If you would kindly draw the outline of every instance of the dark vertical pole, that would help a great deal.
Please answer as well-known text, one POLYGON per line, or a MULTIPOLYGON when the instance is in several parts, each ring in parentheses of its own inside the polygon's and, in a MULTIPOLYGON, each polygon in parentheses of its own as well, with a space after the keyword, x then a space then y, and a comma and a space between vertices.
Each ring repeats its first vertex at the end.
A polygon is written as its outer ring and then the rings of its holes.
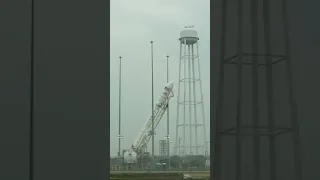
POLYGON ((29 143, 29 180, 33 180, 34 178, 34 0, 31 0, 31 28, 30 47, 30 113, 29 111, 30 118, 30 122, 29 143))
POLYGON ((222 154, 221 147, 221 135, 220 133, 223 127, 223 116, 224 108, 223 104, 224 100, 224 71, 225 61, 224 61, 226 50, 225 51, 226 41, 226 20, 227 10, 228 0, 223 0, 222 3, 221 29, 220 50, 220 64, 219 75, 220 73, 218 88, 218 103, 217 103, 215 127, 216 127, 215 131, 216 137, 215 136, 214 152, 214 156, 213 161, 214 159, 213 170, 213 179, 218 180, 222 179, 221 178, 221 158, 222 154))
POLYGON ((175 141, 176 139, 175 145, 176 143, 175 148, 175 153, 180 155, 180 146, 179 141, 180 143, 179 136, 179 129, 180 125, 179 127, 180 122, 179 115, 180 115, 179 113, 180 107, 179 109, 180 101, 180 92, 181 80, 180 82, 181 76, 181 66, 182 62, 181 64, 182 54, 182 43, 180 39, 180 47, 179 64, 179 73, 178 78, 179 80, 178 84, 177 103, 177 107, 176 124, 176 134, 175 139, 176 137, 175 141), (179 148, 179 153, 178 151, 179 148))
MULTIPOLYGON (((170 170, 170 146, 169 131, 170 133, 169 125, 170 121, 169 120, 169 103, 168 101, 167 108, 167 143, 168 159, 168 170, 170 170)), ((169 81, 169 56, 165 56, 167 57, 167 84, 169 81)))
MULTIPOLYGON (((253 157, 254 178, 255 180, 259 180, 260 178, 260 139, 259 118, 259 98, 258 91, 259 93, 258 82, 258 57, 254 56, 252 56, 252 106, 253 129, 254 131, 253 144, 254 152, 253 150, 254 158, 253 157)), ((257 45, 258 33, 258 17, 257 19, 258 13, 257 0, 251 0, 251 15, 252 37, 252 44, 251 42, 252 53, 255 54, 257 53, 258 43, 257 45)))
POLYGON ((120 55, 119 60, 120 60, 119 67, 119 130, 118 143, 119 143, 118 145, 119 151, 118 155, 120 158, 121 154, 120 155, 121 151, 121 87, 122 71, 122 58, 120 55))
POLYGON ((153 74, 153 41, 151 41, 151 64, 152 76, 151 74, 152 82, 152 156, 154 159, 154 110, 153 112, 154 106, 154 86, 153 82, 154 84, 153 79, 154 81, 153 74))
POLYGON ((181 139, 183 138, 179 138, 179 156, 181 156, 181 150, 180 152, 181 143, 181 139))
POLYGON ((241 134, 241 130, 242 122, 241 124, 242 114, 242 66, 243 52, 242 45, 243 47, 242 38, 243 35, 242 30, 242 21, 243 23, 242 16, 243 9, 242 6, 242 0, 239 0, 238 9, 238 40, 237 44, 238 54, 238 95, 237 109, 236 124, 236 180, 238 180, 242 179, 242 144, 241 139, 242 141, 241 134))
MULTIPOLYGON (((275 140, 275 136, 274 132, 275 132, 274 111, 273 87, 273 76, 272 59, 269 55, 266 58, 266 74, 267 90, 267 94, 268 112, 269 132, 271 133, 269 137, 270 169, 271 178, 272 180, 276 180, 277 178, 276 165, 276 157, 275 140)), ((268 0, 264 0, 263 3, 264 30, 265 52, 267 55, 271 53, 270 34, 270 22, 269 11, 270 13, 269 5, 270 5, 268 0)))
POLYGON ((286 0, 283 0, 282 8, 282 15, 284 26, 285 49, 285 54, 286 58, 285 60, 287 68, 286 74, 287 74, 288 81, 289 95, 289 101, 291 108, 291 125, 293 130, 294 152, 295 172, 296 180, 302 180, 303 178, 302 159, 301 155, 299 131, 299 126, 297 110, 297 106, 296 102, 294 98, 293 87, 293 78, 292 74, 291 55, 290 44, 289 29, 287 17, 287 4, 286 0))

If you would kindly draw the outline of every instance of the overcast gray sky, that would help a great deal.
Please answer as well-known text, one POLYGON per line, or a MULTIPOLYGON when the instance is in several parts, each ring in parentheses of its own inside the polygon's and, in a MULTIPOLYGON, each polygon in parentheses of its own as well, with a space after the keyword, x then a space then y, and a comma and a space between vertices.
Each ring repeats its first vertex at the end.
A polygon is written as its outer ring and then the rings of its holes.
MULTIPOLYGON (((122 148, 128 149, 135 139, 143 124, 151 116, 151 64, 150 41, 154 40, 154 93, 155 101, 163 90, 166 79, 166 55, 170 56, 169 69, 170 77, 175 83, 175 91, 177 91, 179 56, 179 40, 180 31, 187 25, 193 25, 198 32, 200 40, 199 42, 201 74, 202 78, 204 101, 204 106, 207 129, 207 136, 208 142, 210 137, 210 32, 210 0, 111 0, 110 39, 110 104, 110 148, 111 156, 115 156, 118 151, 118 143, 117 139, 118 129, 118 105, 119 61, 118 56, 123 56, 122 77, 122 133, 123 137, 122 144, 122 148)), ((174 145, 175 130, 176 122, 176 106, 177 102, 176 95, 170 103, 170 128, 172 140, 174 145)), ((158 141, 165 138, 166 130, 166 114, 156 130, 155 145, 155 153, 158 153, 158 141)))

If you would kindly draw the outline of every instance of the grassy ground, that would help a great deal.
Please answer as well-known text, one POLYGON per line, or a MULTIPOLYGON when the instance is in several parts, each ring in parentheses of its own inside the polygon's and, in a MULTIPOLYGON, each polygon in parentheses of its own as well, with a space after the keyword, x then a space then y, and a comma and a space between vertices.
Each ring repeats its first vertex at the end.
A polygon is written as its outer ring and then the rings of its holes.
MULTIPOLYGON (((159 171, 153 172, 131 171, 133 172, 120 171, 116 172, 111 172, 110 179, 113 180, 140 180, 138 179, 145 180, 151 180, 155 179, 160 180, 164 179, 173 180, 182 179, 183 176, 183 172, 167 172, 166 171, 160 172, 159 171)), ((193 177, 193 179, 204 180, 209 180, 210 178, 210 172, 208 171, 198 171, 196 172, 184 172, 185 173, 187 173, 193 177)))

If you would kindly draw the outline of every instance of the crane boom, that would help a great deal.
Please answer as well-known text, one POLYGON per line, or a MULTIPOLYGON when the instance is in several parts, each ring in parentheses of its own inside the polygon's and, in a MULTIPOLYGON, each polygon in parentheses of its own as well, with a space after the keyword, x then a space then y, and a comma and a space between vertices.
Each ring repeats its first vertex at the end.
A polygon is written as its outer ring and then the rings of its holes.
MULTIPOLYGON (((148 118, 133 144, 132 144, 131 148, 127 150, 124 154, 124 163, 129 164, 137 163, 137 155, 139 156, 143 150, 144 147, 146 147, 152 135, 152 116, 148 118)), ((161 120, 168 107, 168 104, 170 100, 173 96, 173 83, 172 81, 168 83, 165 86, 164 90, 160 96, 153 111, 154 117, 154 128, 155 130, 161 120)))
MULTIPOLYGON (((155 130, 167 109, 169 101, 170 101, 171 97, 173 97, 173 90, 172 92, 173 86, 173 82, 169 82, 165 87, 160 97, 159 97, 154 110, 154 128, 155 130)), ((152 116, 150 116, 146 122, 144 126, 140 132, 132 146, 133 151, 137 151, 139 150, 147 145, 152 135, 152 116)))

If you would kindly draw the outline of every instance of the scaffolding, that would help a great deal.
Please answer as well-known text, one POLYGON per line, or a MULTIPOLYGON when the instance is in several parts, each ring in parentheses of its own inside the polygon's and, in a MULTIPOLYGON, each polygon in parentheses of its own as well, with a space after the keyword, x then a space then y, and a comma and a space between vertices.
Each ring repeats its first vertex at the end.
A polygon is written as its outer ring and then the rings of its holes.
POLYGON ((220 74, 218 88, 218 103, 216 111, 216 125, 214 165, 214 180, 228 179, 222 172, 222 162, 227 162, 222 155, 226 135, 229 137, 234 137, 236 162, 235 167, 235 173, 228 174, 228 177, 232 177, 237 180, 244 179, 252 179, 257 180, 261 179, 261 164, 269 166, 269 180, 276 180, 278 176, 277 171, 277 147, 276 138, 287 133, 292 135, 294 166, 293 177, 297 180, 303 180, 301 160, 297 107, 293 94, 292 73, 290 51, 290 41, 288 33, 286 0, 279 0, 282 12, 283 42, 283 53, 273 53, 271 40, 275 39, 270 32, 272 19, 270 17, 270 12, 274 13, 274 8, 270 8, 269 0, 251 0, 250 5, 251 9, 249 19, 245 19, 243 7, 244 2, 238 0, 237 23, 237 28, 236 53, 230 57, 226 57, 227 46, 226 41, 227 23, 227 11, 228 0, 223 0, 222 7, 222 22, 220 74), (233 105, 228 104, 228 107, 235 107, 236 116, 232 116, 232 124, 225 125, 229 116, 225 114, 225 98, 232 95, 225 93, 230 91, 224 91, 225 79, 228 73, 232 72, 228 67, 235 66, 233 73, 235 83, 234 85, 236 94, 233 105), (281 126, 275 122, 279 118, 275 112, 275 106, 278 102, 274 95, 282 88, 285 88, 288 102, 287 104, 289 113, 287 114, 288 124, 281 126), (247 138, 251 138, 253 153, 247 155, 252 157, 250 174, 245 176, 244 172, 246 161, 243 143, 247 138), (274 69, 284 63, 284 76, 286 87, 275 87, 274 79, 280 77, 275 77, 274 69), (268 141, 268 162, 261 161, 261 140, 264 136, 268 141), (244 37, 244 21, 250 21, 251 29, 250 37, 244 37), (263 45, 259 44, 259 30, 263 31, 263 45), (262 113, 266 113, 266 125, 261 125, 262 113), (250 117, 244 113, 244 108, 251 111, 250 117), (265 93, 266 100, 261 101, 261 93, 265 93), (244 44, 250 44, 250 51, 244 48, 244 44), (250 95, 244 99, 244 94, 250 91, 250 95), (248 76, 243 76, 247 72, 250 72, 248 76), (262 46, 263 52, 258 50, 262 46), (264 104, 265 108, 259 108, 264 104), (248 84, 244 85, 245 79, 248 84), (247 71, 243 68, 250 69, 247 71), (247 120, 251 118, 251 122, 247 120))

